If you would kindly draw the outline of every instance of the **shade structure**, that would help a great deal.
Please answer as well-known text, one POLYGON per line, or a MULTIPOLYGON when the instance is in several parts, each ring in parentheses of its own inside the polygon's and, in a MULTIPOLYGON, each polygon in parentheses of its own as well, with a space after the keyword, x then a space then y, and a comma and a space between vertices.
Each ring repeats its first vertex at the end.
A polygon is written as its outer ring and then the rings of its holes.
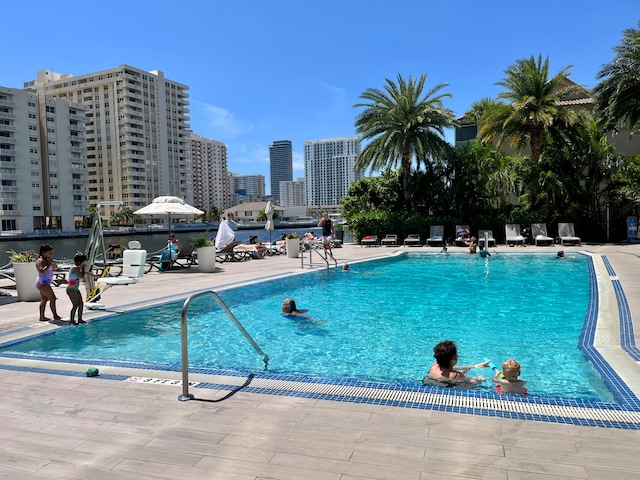
POLYGON ((267 220, 265 226, 265 230, 269 230, 270 240, 270 244, 271 242, 271 237, 272 233, 271 233, 274 229, 273 214, 274 216, 274 209, 272 205, 272 203, 269 199, 265 208, 265 213, 267 220))
POLYGON ((188 204, 181 198, 173 196, 159 196, 154 199, 151 204, 134 211, 135 215, 158 217, 167 216, 169 224, 169 230, 171 230, 171 216, 177 217, 181 217, 199 215, 204 213, 203 211, 188 204))

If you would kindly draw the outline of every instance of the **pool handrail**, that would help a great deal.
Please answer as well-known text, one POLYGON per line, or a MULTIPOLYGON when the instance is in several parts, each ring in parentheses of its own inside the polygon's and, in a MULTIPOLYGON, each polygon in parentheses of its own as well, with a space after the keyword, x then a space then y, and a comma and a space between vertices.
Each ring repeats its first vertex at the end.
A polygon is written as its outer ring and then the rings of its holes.
MULTIPOLYGON (((304 268, 304 264, 305 252, 307 249, 309 252, 309 266, 313 266, 313 252, 315 251, 320 259, 325 262, 328 269, 330 266, 328 257, 323 256, 321 253, 321 249, 324 249, 324 245, 320 242, 304 242, 305 248, 300 248, 301 268, 304 268)), ((337 268, 337 262, 332 253, 331 252, 331 258, 337 268)), ((326 250, 324 250, 326 255, 326 250)))
POLYGON ((244 328, 217 293, 212 290, 208 290, 194 294, 187 298, 183 306, 181 316, 182 363, 182 394, 177 398, 181 401, 193 400, 193 395, 189 394, 188 367, 188 353, 187 330, 187 311, 193 299, 207 295, 212 295, 220 307, 223 309, 234 324, 248 341, 257 353, 263 357, 263 361, 267 370, 269 358, 268 355, 264 353, 254 340, 244 328))

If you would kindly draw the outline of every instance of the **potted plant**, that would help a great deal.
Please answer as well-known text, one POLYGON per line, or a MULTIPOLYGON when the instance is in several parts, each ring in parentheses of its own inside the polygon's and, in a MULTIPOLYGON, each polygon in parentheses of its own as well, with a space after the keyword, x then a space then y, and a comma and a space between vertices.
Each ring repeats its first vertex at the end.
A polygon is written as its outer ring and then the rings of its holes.
POLYGON ((16 284, 16 290, 20 301, 39 301, 41 297, 39 291, 35 285, 37 278, 37 271, 35 263, 39 256, 35 250, 32 249, 28 251, 18 252, 11 250, 7 251, 10 261, 13 265, 14 273, 14 277, 16 284))
POLYGON ((336 223, 334 227, 334 234, 335 238, 341 242, 344 242, 344 224, 342 223, 336 223))
POLYGON ((200 272, 207 273, 215 272, 216 247, 213 241, 207 239, 206 232, 203 232, 191 240, 191 246, 197 252, 198 268, 200 272))
POLYGON ((286 250, 288 258, 298 258, 300 251, 300 244, 299 235, 295 232, 287 234, 286 241, 286 250))

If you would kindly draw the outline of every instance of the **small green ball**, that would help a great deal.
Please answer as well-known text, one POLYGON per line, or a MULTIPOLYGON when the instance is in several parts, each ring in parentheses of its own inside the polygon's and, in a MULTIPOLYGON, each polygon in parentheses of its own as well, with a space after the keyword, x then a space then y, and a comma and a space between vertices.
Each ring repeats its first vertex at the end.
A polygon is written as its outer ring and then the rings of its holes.
POLYGON ((99 370, 97 368, 93 367, 86 369, 86 376, 89 377, 97 376, 99 374, 99 370))

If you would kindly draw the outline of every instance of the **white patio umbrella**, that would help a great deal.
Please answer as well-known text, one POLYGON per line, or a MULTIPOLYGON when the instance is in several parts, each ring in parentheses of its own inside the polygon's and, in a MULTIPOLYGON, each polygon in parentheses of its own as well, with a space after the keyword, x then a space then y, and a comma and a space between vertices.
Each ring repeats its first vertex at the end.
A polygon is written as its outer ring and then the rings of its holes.
POLYGON ((133 212, 136 215, 158 217, 163 216, 167 216, 169 224, 169 231, 171 231, 171 216, 178 217, 190 216, 203 214, 203 211, 188 204, 181 198, 173 196, 161 196, 155 198, 152 203, 133 212))
POLYGON ((272 232, 274 229, 273 214, 274 216, 274 209, 270 200, 269 200, 265 208, 265 214, 267 218, 267 221, 265 226, 265 230, 268 230, 270 235, 270 244, 271 242, 271 238, 272 232))

